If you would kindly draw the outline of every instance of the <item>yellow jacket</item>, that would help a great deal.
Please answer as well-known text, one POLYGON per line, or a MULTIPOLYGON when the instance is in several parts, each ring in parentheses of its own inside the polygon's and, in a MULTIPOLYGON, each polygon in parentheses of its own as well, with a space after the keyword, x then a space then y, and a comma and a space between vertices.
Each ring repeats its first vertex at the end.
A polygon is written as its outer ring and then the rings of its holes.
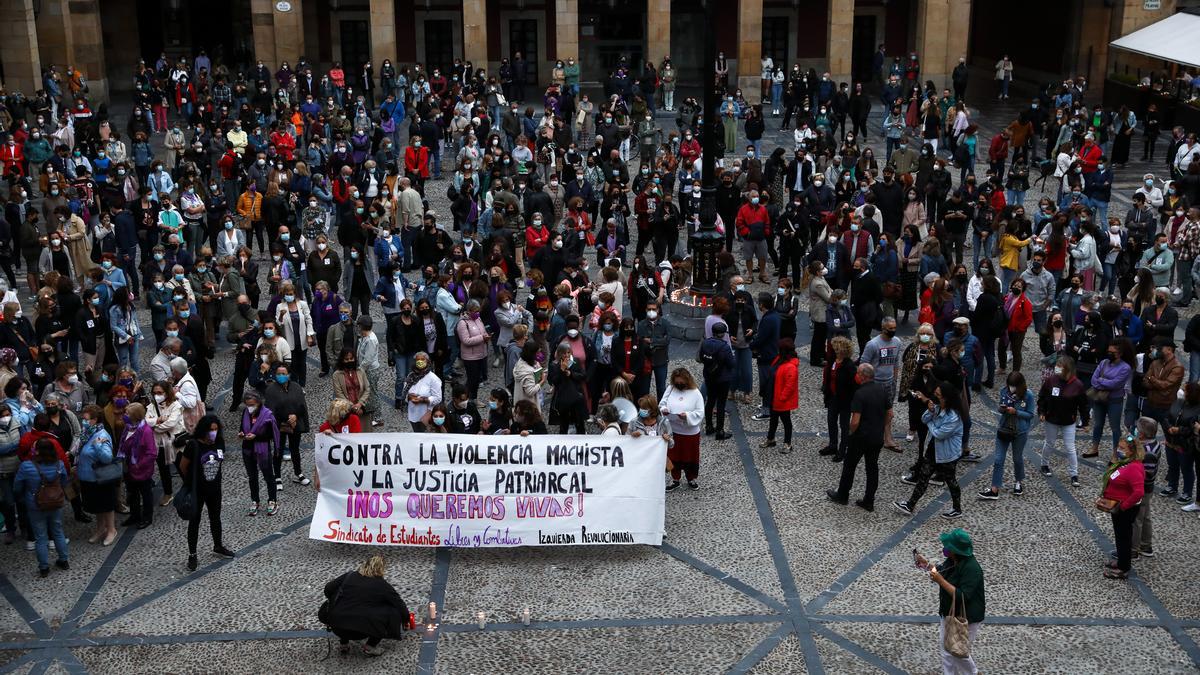
POLYGON ((262 216, 262 196, 255 192, 244 191, 238 199, 237 206, 237 212, 242 216, 251 222, 257 222, 261 220, 262 216))
POLYGON ((1019 268, 1019 262, 1020 250, 1031 243, 1032 238, 1021 240, 1009 233, 1005 233, 1000 239, 999 252, 1000 267, 1015 270, 1019 268))

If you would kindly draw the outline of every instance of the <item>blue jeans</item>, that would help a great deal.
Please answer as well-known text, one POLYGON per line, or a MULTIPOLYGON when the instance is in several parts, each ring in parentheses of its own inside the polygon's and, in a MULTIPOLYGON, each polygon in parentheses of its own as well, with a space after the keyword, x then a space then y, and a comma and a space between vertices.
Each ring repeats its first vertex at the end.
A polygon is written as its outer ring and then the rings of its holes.
POLYGON ((994 233, 990 233, 986 238, 981 237, 978 231, 973 232, 973 270, 978 269, 981 256, 989 258, 994 256, 993 246, 995 237, 994 233))
POLYGON ((405 380, 412 367, 413 355, 407 354, 403 354, 398 352, 393 354, 394 363, 395 385, 395 400, 399 401, 402 397, 405 380))
POLYGON ((1000 270, 1002 293, 1007 293, 1013 280, 1018 276, 1017 270, 1001 267, 1000 270))
POLYGON ((1109 202, 1094 201, 1093 202, 1093 217, 1092 222, 1096 223, 1099 227, 1107 227, 1107 217, 1109 206, 1109 202))
MULTIPOLYGON (((653 373, 655 382, 656 396, 661 402, 666 386, 668 364, 653 366, 653 373)), ((750 350, 742 350, 748 353, 750 350)))
POLYGON ((1009 95, 1009 89, 1010 79, 1006 78, 1001 80, 1001 96, 1007 98, 1009 95))
POLYGON ((1121 425, 1122 411, 1124 407, 1124 397, 1111 397, 1105 402, 1091 402, 1092 414, 1092 445, 1099 445, 1103 431, 1106 415, 1111 431, 1111 438, 1115 449, 1122 429, 1121 425))
POLYGON ((1117 289, 1116 264, 1106 262, 1102 264, 1102 278, 1097 290, 1107 295, 1116 295, 1117 289))
POLYGON ((998 436, 995 445, 994 461, 992 475, 992 487, 997 490, 1002 487, 1006 455, 1011 445, 1015 480, 1019 482, 1024 481, 1025 476, 1023 455, 1028 438, 1028 432, 1017 435, 1012 441, 1001 440, 998 436))
POLYGON ((443 369, 443 374, 445 378, 450 378, 456 362, 460 356, 460 348, 459 341, 455 332, 451 331, 447 337, 449 356, 447 361, 443 369))
POLYGON ((782 100, 783 84, 772 84, 771 90, 772 98, 772 106, 773 110, 779 110, 782 106, 782 100))
POLYGON ((68 561, 68 552, 67 543, 62 524, 62 508, 51 511, 43 511, 35 507, 29 510, 29 518, 35 537, 35 548, 39 569, 47 569, 49 565, 49 539, 53 537, 59 561, 68 561))
MULTIPOLYGON (((982 382, 993 383, 995 378, 996 356, 996 337, 989 337, 980 339, 981 346, 984 353, 987 375, 982 382)), ((980 384, 980 374, 984 368, 977 368, 975 381, 980 384)))
POLYGON ((1188 382, 1193 382, 1200 381, 1200 351, 1189 352, 1188 378, 1188 382))
POLYGON ((138 362, 138 342, 135 338, 133 341, 121 344, 116 346, 116 350, 119 362, 122 367, 130 367, 137 368, 138 362))
POLYGON ((753 359, 749 348, 734 349, 736 363, 732 391, 742 393, 750 393, 752 389, 753 377, 753 373, 752 369, 753 359))
POLYGON ((1022 190, 1006 190, 1006 204, 1011 205, 1023 205, 1025 197, 1026 191, 1022 190))

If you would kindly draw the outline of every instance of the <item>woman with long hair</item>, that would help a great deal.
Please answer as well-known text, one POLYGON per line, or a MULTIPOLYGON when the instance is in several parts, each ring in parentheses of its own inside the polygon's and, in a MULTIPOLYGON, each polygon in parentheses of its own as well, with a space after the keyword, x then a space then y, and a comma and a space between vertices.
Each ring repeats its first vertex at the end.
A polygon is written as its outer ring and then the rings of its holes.
POLYGON ((189 571, 194 571, 198 564, 196 551, 198 540, 200 522, 204 510, 207 509, 214 554, 223 558, 234 558, 234 553, 223 545, 221 515, 222 494, 221 489, 222 469, 225 453, 225 447, 220 420, 216 415, 205 415, 198 422, 189 441, 185 444, 178 458, 178 469, 185 485, 193 486, 196 508, 189 521, 187 534, 189 551, 187 564, 189 571))
POLYGON ((963 420, 965 414, 961 397, 956 388, 947 383, 940 383, 935 387, 933 398, 917 392, 914 396, 928 408, 922 415, 922 420, 928 427, 932 440, 923 452, 923 457, 916 470, 914 488, 908 500, 893 502, 893 508, 905 515, 913 515, 918 502, 927 489, 931 478, 935 477, 944 483, 952 498, 952 508, 941 516, 952 519, 962 516, 961 491, 957 481, 956 466, 962 454, 963 420))
POLYGON ((780 422, 783 427, 783 446, 780 451, 784 455, 792 452, 792 413, 798 406, 798 361, 793 340, 789 338, 782 338, 778 344, 778 355, 771 364, 774 373, 773 378, 769 425, 767 439, 763 444, 772 448, 775 444, 775 435, 780 422))
POLYGON ((1006 455, 1011 448, 1014 480, 1012 494, 1018 496, 1022 494, 1025 477, 1024 462, 1024 451, 1034 419, 1037 414, 1034 394, 1028 388, 1023 374, 1017 370, 1008 375, 1007 386, 1001 390, 997 413, 998 418, 991 486, 978 494, 980 500, 997 500, 1003 487, 1004 468, 1006 455))

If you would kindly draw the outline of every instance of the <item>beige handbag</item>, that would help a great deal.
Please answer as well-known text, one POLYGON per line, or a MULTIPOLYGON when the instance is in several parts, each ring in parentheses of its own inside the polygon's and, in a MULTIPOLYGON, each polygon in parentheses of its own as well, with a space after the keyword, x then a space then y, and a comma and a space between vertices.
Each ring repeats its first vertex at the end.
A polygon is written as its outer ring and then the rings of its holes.
POLYGON ((956 658, 966 658, 970 656, 970 643, 968 622, 966 616, 964 600, 961 616, 957 611, 956 590, 952 597, 951 614, 945 618, 944 639, 944 650, 956 658))

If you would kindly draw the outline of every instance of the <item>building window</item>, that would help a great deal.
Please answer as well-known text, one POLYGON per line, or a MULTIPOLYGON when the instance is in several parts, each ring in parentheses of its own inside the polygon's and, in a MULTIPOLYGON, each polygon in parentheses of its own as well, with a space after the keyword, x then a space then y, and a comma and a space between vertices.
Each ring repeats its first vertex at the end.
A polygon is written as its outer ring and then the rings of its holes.
POLYGON ((354 80, 354 74, 360 71, 362 64, 370 60, 370 37, 368 20, 341 20, 339 26, 341 61, 344 71, 354 80))

